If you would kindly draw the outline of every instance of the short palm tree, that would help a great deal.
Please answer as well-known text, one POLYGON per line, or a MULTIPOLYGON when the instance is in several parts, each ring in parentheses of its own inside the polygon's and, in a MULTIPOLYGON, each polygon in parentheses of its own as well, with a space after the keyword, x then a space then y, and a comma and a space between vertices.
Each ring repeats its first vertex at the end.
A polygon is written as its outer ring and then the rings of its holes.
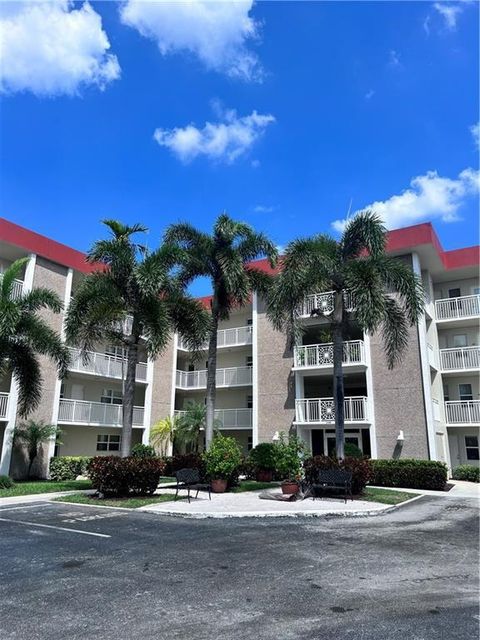
POLYGON ((41 446, 54 438, 58 444, 62 444, 59 439, 62 433, 60 429, 55 425, 30 420, 19 425, 13 430, 13 442, 25 447, 28 460, 28 466, 27 477, 31 477, 31 471, 34 463, 40 452, 41 446))
POLYGON ((61 299, 52 291, 45 288, 37 288, 17 296, 14 292, 14 284, 29 258, 24 258, 14 262, 0 278, 0 378, 10 373, 17 382, 19 395, 18 408, 20 416, 24 417, 38 406, 41 398, 42 386, 41 367, 37 356, 46 355, 56 363, 59 377, 63 378, 67 372, 69 354, 60 337, 39 315, 40 310, 48 310, 58 314, 62 309, 61 299))
POLYGON ((186 257, 180 276, 183 283, 188 284, 198 277, 210 278, 212 288, 211 309, 211 325, 209 338, 206 407, 206 449, 210 446, 213 436, 216 394, 217 346, 217 334, 219 321, 228 319, 232 310, 245 305, 248 301, 252 292, 266 292, 271 281, 271 277, 263 271, 252 266, 250 262, 261 257, 267 257, 272 268, 276 265, 277 253, 275 245, 264 234, 256 232, 250 225, 234 220, 224 213, 218 217, 214 225, 212 234, 205 233, 186 223, 174 224, 167 229, 164 240, 185 251, 186 257))
MULTIPOLYGON (((198 452, 200 448, 200 441, 201 431, 206 428, 206 417, 207 413, 205 404, 193 401, 190 401, 186 404, 184 413, 177 417, 175 421, 174 438, 175 446, 183 449, 198 452)), ((218 430, 221 425, 218 420, 214 420, 214 432, 218 430)))
POLYGON ((166 418, 158 420, 151 428, 149 437, 150 443, 161 458, 169 455, 170 447, 173 442, 176 423, 177 421, 175 417, 166 416, 166 418))
POLYGON ((150 358, 155 358, 165 349, 173 332, 180 331, 191 349, 198 349, 207 335, 210 319, 199 303, 187 294, 175 274, 175 267, 181 256, 175 247, 165 245, 152 252, 134 241, 133 236, 148 230, 139 224, 128 226, 114 220, 104 220, 111 235, 108 239, 96 241, 87 255, 88 262, 99 265, 96 270, 84 278, 73 298, 67 313, 66 324, 66 336, 68 341, 78 345, 85 354, 103 340, 123 347, 126 355, 126 368, 123 395, 122 457, 130 455, 131 447, 136 368, 139 352, 139 346, 142 341, 150 358))
POLYGON ((387 232, 379 217, 370 211, 366 211, 349 220, 339 241, 327 235, 318 235, 304 239, 297 239, 289 244, 282 259, 282 269, 269 293, 267 313, 275 328, 287 331, 293 339, 298 340, 301 336, 300 310, 305 297, 310 294, 332 291, 334 300, 333 311, 324 314, 321 309, 314 309, 313 314, 325 317, 331 332, 333 344, 335 426, 336 430, 336 452, 339 459, 344 457, 344 417, 343 340, 352 321, 364 331, 370 333, 381 331, 388 364, 390 368, 398 362, 408 342, 408 327, 417 323, 424 307, 424 292, 420 281, 407 264, 386 254, 387 232), (353 310, 345 301, 349 299, 353 300, 353 310))

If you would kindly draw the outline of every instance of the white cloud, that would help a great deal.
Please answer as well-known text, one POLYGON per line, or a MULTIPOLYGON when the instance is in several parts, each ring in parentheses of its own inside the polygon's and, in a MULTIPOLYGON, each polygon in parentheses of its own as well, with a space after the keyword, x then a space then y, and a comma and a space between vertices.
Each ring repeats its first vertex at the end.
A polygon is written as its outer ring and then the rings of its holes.
POLYGON ((274 211, 275 211, 276 207, 272 206, 263 205, 259 204, 254 207, 253 211, 256 213, 270 213, 274 211))
MULTIPOLYGON (((395 195, 384 201, 376 201, 363 208, 369 209, 380 215, 388 229, 392 229, 435 218, 439 218, 445 222, 451 222, 459 220, 458 211, 467 197, 480 192, 480 172, 471 168, 467 168, 461 172, 456 179, 445 178, 438 175, 437 171, 430 171, 423 175, 413 178, 410 183, 410 188, 404 191, 399 195, 395 195)), ((332 223, 333 228, 339 232, 343 230, 348 219, 337 220, 332 223)))
POLYGON ((259 168, 261 165, 260 161, 257 159, 253 159, 251 162, 251 167, 255 169, 259 168))
POLYGON ((211 159, 232 163, 240 156, 249 150, 264 132, 267 126, 276 121, 272 114, 263 115, 254 110, 249 116, 238 117, 235 110, 230 110, 223 113, 222 121, 214 123, 206 122, 202 129, 197 128, 193 123, 182 128, 178 127, 168 130, 158 128, 154 133, 154 138, 160 145, 168 148, 183 162, 187 163, 199 156, 205 156, 211 159))
POLYGON ((389 51, 389 62, 390 66, 395 67, 401 67, 402 65, 400 61, 400 57, 399 53, 395 50, 394 51, 393 49, 389 51))
POLYGON ((473 137, 477 149, 480 149, 480 122, 477 122, 477 123, 473 125, 470 127, 470 131, 473 137))
POLYGON ((375 94, 375 90, 371 89, 370 89, 364 96, 366 100, 370 100, 375 94))
POLYGON ((259 25, 249 14, 253 5, 253 0, 237 0, 233 2, 213 2, 209 0, 192 0, 188 2, 181 0, 126 0, 120 11, 122 22, 138 30, 141 35, 156 41, 162 55, 178 52, 189 52, 197 56, 208 68, 246 80, 261 80, 263 74, 257 56, 247 48, 247 41, 258 40, 259 25))
POLYGON ((460 4, 452 4, 443 1, 439 2, 435 2, 433 6, 437 12, 441 15, 444 20, 444 23, 447 29, 452 30, 456 29, 457 19, 458 15, 462 12, 463 8, 460 4))
POLYGON ((86 1, 79 9, 73 9, 73 3, 68 0, 49 0, 40 2, 6 3, 0 8, 0 55, 2 62, 0 69, 0 90, 6 93, 29 91, 39 96, 76 95, 82 86, 95 85, 102 89, 111 81, 120 77, 120 67, 115 55, 108 53, 111 45, 103 28, 101 18, 86 1))

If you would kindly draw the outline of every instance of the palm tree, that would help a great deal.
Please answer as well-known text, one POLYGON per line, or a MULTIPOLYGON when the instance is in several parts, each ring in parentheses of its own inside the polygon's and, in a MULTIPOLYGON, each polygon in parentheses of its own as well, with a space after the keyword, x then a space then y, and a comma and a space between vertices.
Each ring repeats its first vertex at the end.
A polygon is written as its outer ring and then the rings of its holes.
POLYGON ((159 420, 151 427, 149 436, 150 442, 160 457, 164 457, 169 454, 170 446, 173 443, 174 433, 177 421, 175 417, 166 416, 168 417, 159 420))
POLYGON ((59 439, 62 432, 56 425, 46 424, 42 421, 36 422, 30 419, 27 423, 23 423, 16 427, 13 432, 12 437, 14 443, 19 443, 25 447, 27 453, 28 465, 27 478, 30 478, 32 467, 40 451, 41 446, 54 438, 57 444, 61 444, 59 439))
MULTIPOLYGON (((205 429, 206 425, 206 417, 207 413, 205 404, 191 400, 186 403, 184 413, 177 417, 175 421, 174 434, 174 439, 175 445, 185 449, 189 449, 196 453, 200 450, 200 439, 201 431, 205 429)), ((217 432, 221 425, 220 421, 215 419, 214 422, 214 432, 217 432)))
POLYGON ((198 277, 210 278, 212 288, 211 309, 211 322, 208 351, 208 361, 206 407, 206 448, 208 449, 213 438, 216 392, 217 346, 217 334, 219 321, 228 319, 232 310, 245 305, 248 301, 252 292, 266 292, 272 277, 249 263, 254 260, 263 256, 267 257, 272 268, 276 265, 277 253, 275 245, 262 233, 258 233, 249 225, 232 219, 225 213, 217 218, 211 235, 198 230, 188 223, 173 224, 166 230, 165 241, 185 251, 186 256, 180 276, 183 283, 188 284, 198 277))
POLYGON ((59 335, 48 326, 44 319, 39 316, 39 311, 46 310, 59 314, 62 309, 61 300, 52 290, 40 287, 19 295, 14 292, 14 285, 24 266, 28 261, 28 257, 16 261, 6 270, 0 279, 0 378, 10 373, 18 384, 18 409, 20 416, 24 417, 38 406, 41 398, 42 378, 38 355, 46 355, 56 363, 59 377, 63 378, 67 372, 69 354, 59 335))
POLYGON ((139 224, 128 226, 114 220, 104 220, 112 237, 95 242, 87 256, 88 262, 99 265, 96 270, 84 278, 75 294, 68 310, 66 321, 66 339, 79 346, 86 358, 86 352, 93 349, 98 342, 105 341, 122 346, 125 352, 126 366, 123 394, 123 422, 121 455, 125 457, 131 454, 131 446, 136 366, 138 362, 139 346, 142 341, 150 358, 155 358, 165 349, 173 331, 181 332, 190 348, 197 350, 206 337, 210 321, 208 315, 197 301, 185 293, 184 287, 175 276, 175 267, 182 256, 178 248, 163 245, 152 253, 132 239, 135 234, 147 232, 146 228, 139 224))
POLYGON ((379 217, 371 211, 364 211, 348 222, 339 241, 324 234, 304 239, 298 239, 290 243, 282 260, 283 267, 268 295, 267 313, 275 328, 286 331, 295 341, 301 337, 300 309, 306 295, 332 290, 334 300, 332 312, 323 313, 321 309, 314 309, 311 314, 322 316, 328 321, 333 343, 333 386, 335 413, 336 449, 338 459, 344 458, 344 414, 343 343, 349 327, 353 321, 365 332, 372 333, 381 330, 388 365, 391 369, 401 358, 409 338, 408 327, 417 323, 424 307, 424 292, 420 281, 407 264, 386 254, 387 232, 379 217), (346 303, 348 299, 352 300, 354 309, 346 303))

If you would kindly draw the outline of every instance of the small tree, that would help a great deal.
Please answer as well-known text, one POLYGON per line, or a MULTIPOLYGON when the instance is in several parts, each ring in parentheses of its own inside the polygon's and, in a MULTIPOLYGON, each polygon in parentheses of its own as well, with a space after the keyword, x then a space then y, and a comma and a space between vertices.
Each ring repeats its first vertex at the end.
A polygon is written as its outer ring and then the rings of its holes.
POLYGON ((17 443, 24 447, 27 453, 28 465, 27 477, 30 478, 33 465, 39 454, 43 444, 55 438, 56 444, 61 444, 59 439, 62 432, 56 425, 48 424, 42 421, 37 422, 30 419, 28 422, 19 424, 13 431, 13 444, 17 443))
MULTIPOLYGON (((197 453, 200 448, 200 439, 202 430, 205 430, 206 425, 207 413, 206 406, 202 403, 190 401, 186 405, 185 412, 176 418, 175 424, 174 437, 175 445, 186 450, 197 453)), ((214 431, 216 431, 220 425, 220 421, 214 420, 214 431)))
POLYGON ((176 424, 176 418, 168 416, 165 418, 157 421, 150 429, 150 443, 154 448, 157 454, 161 457, 167 456, 174 439, 174 432, 176 424))

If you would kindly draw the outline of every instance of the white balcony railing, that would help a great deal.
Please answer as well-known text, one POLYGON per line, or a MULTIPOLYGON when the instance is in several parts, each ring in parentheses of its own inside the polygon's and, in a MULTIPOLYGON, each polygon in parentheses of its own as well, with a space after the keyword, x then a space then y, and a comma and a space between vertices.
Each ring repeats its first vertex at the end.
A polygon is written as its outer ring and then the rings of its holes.
POLYGON ((442 371, 456 371, 480 369, 480 346, 472 346, 470 347, 452 348, 440 350, 441 364, 442 371))
MULTIPOLYGON (((329 315, 334 311, 335 296, 335 292, 331 291, 329 292, 319 293, 306 296, 303 303, 298 310, 300 317, 310 317, 313 315, 329 315)), ((353 309, 352 299, 350 294, 346 293, 344 295, 345 307, 349 312, 353 309)))
MULTIPOLYGON (((294 349, 294 368, 313 368, 315 367, 324 368, 333 367, 333 343, 320 344, 297 346, 294 349)), ((343 344, 343 365, 360 364, 365 364, 365 355, 364 342, 360 340, 348 341, 343 344)))
MULTIPOLYGON (((249 326, 238 327, 220 330, 217 333, 217 348, 248 345, 252 343, 252 326, 248 325, 249 326)), ((190 349, 180 337, 178 344, 178 348, 187 351, 190 349)), ((202 350, 208 349, 208 342, 205 342, 202 346, 202 350)))
MULTIPOLYGON (((69 369, 73 371, 118 379, 124 379, 126 371, 126 359, 97 352, 87 352, 88 359, 84 361, 80 350, 75 348, 69 348, 71 358, 69 369)), ((136 379, 143 382, 147 380, 147 363, 138 363, 136 369, 136 379)))
MULTIPOLYGON (((58 422, 64 423, 83 424, 106 426, 122 426, 122 405, 67 399, 60 399, 59 408, 58 422)), ((144 407, 134 407, 133 416, 133 426, 143 426, 144 420, 144 407)))
POLYGON ((476 317, 480 316, 480 295, 476 294, 477 295, 464 296, 453 298, 440 299, 435 301, 436 317, 437 321, 476 317))
MULTIPOLYGON (((237 409, 217 409, 215 412, 215 418, 220 424, 220 428, 226 429, 245 428, 252 428, 252 409, 244 408, 239 408, 237 409)), ((176 416, 181 416, 187 412, 183 410, 174 411, 176 416)))
MULTIPOLYGON (((216 374, 216 387, 223 387, 244 386, 252 384, 252 366, 234 367, 217 369, 216 374)), ((206 388, 207 384, 207 378, 208 370, 201 370, 188 372, 177 370, 176 375, 176 387, 183 389, 199 389, 206 388)))
MULTIPOLYGON (((12 296, 14 299, 20 297, 23 291, 23 285, 24 285, 23 281, 22 281, 18 279, 14 279, 12 289, 12 296)), ((0 283, 3 277, 3 274, 0 274, 0 283)))
MULTIPOLYGON (((333 423, 335 419, 334 398, 317 398, 315 399, 296 399, 296 423, 333 423)), ((344 401, 344 408, 345 422, 365 422, 368 420, 367 401, 367 397, 360 396, 358 397, 347 397, 344 401)))
POLYGON ((447 424, 458 425, 469 425, 474 424, 480 426, 480 400, 471 400, 467 401, 446 401, 445 406, 446 420, 447 424))
POLYGON ((7 418, 8 410, 9 394, 1 391, 0 396, 0 419, 3 419, 7 418))

